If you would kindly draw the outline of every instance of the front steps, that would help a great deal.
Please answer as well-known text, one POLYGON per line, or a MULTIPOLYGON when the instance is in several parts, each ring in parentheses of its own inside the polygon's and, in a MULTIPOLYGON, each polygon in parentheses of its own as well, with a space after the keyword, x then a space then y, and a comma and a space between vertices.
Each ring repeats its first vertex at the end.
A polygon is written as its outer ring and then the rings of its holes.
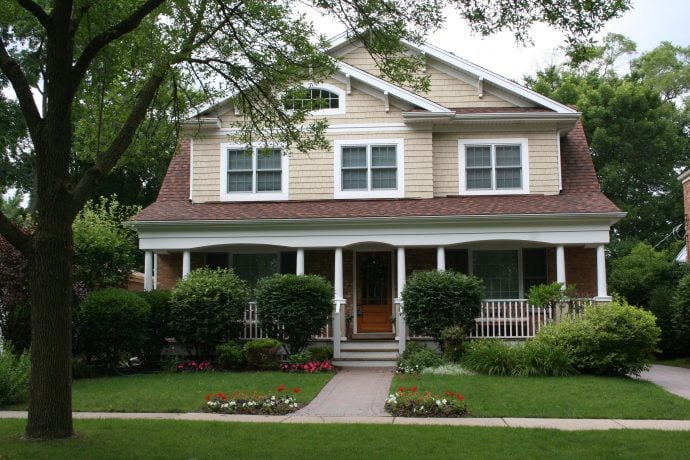
POLYGON ((335 366, 342 367, 395 367, 399 356, 398 349, 398 342, 394 340, 351 340, 349 341, 341 342, 341 357, 332 361, 335 366))

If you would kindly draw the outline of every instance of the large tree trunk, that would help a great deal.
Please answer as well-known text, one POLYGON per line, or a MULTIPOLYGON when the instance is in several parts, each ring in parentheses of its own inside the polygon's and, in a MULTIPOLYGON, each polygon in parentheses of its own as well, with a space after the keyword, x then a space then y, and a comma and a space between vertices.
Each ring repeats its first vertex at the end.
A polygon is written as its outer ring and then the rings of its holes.
POLYGON ((32 254, 29 261, 29 279, 31 291, 31 369, 29 411, 28 422, 25 434, 27 438, 61 438, 73 436, 71 397, 71 364, 72 342, 71 287, 71 260, 72 246, 71 219, 67 218, 56 222, 56 216, 52 216, 51 222, 46 222, 38 228, 33 239, 32 254))

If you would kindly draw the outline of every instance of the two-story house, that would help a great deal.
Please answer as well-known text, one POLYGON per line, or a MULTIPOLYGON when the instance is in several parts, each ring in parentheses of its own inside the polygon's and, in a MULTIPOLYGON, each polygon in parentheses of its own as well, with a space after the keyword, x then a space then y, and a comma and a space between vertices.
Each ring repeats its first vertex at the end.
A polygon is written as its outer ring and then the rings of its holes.
POLYGON ((330 149, 288 155, 278 147, 258 153, 259 147, 232 142, 233 122, 239 115, 229 103, 218 105, 196 116, 172 161, 157 201, 134 218, 145 257, 145 288, 169 288, 196 266, 231 267, 249 283, 274 272, 314 273, 325 276, 335 287, 333 322, 323 337, 332 339, 336 358, 344 356, 347 342, 387 337, 400 351, 405 347, 406 332, 399 299, 407 277, 416 270, 451 269, 481 277, 486 289, 485 314, 497 323, 502 308, 504 326, 478 325, 474 335, 529 336, 543 320, 527 320, 526 291, 535 284, 556 281, 575 285, 581 296, 607 300, 605 252, 610 226, 625 215, 601 193, 578 112, 434 46, 409 46, 411 52, 423 54, 431 84, 428 92, 419 95, 381 79, 374 61, 361 44, 342 35, 333 39, 330 53, 339 60, 337 72, 322 84, 309 86, 308 95, 326 102, 313 115, 328 118, 330 149))

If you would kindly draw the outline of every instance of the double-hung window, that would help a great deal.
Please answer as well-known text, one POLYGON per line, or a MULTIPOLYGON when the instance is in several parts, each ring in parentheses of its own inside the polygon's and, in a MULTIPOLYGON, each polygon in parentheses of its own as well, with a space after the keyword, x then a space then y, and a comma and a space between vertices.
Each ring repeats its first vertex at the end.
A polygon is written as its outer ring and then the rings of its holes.
POLYGON ((394 139, 375 141, 336 141, 334 158, 335 198, 371 198, 400 197, 404 196, 403 171, 403 141, 394 139))
POLYGON ((244 146, 238 146, 223 144, 221 151, 221 199, 228 201, 273 200, 282 200, 287 199, 287 157, 280 148, 267 147, 256 147, 248 148, 244 146))
POLYGON ((484 139, 459 141, 459 162, 460 194, 494 194, 529 193, 527 139, 502 139, 496 140, 484 139))

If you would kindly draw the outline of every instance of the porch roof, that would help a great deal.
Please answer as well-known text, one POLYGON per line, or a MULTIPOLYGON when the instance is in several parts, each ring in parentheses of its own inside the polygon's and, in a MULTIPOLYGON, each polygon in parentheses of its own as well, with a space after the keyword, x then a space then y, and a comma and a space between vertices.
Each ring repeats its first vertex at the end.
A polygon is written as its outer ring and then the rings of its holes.
POLYGON ((317 200, 309 201, 219 202, 189 203, 189 151, 185 148, 173 158, 156 202, 146 208, 134 218, 134 222, 201 221, 234 221, 264 219, 285 219, 401 217, 501 216, 505 215, 608 214, 621 212, 600 190, 581 123, 579 122, 561 142, 563 191, 558 195, 535 195, 450 196, 425 199, 317 200))

